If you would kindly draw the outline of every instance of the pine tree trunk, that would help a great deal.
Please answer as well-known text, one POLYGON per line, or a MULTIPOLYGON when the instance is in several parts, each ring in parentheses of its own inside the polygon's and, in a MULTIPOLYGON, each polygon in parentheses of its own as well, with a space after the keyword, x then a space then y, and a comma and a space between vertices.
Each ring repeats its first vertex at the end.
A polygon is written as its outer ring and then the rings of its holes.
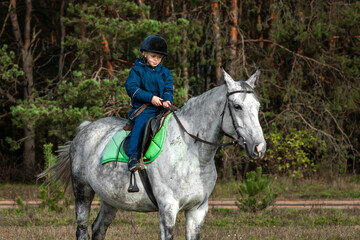
POLYGON ((217 1, 216 1, 212 3, 212 11, 214 26, 213 25, 214 35, 214 39, 216 64, 215 68, 216 74, 216 85, 220 85, 222 84, 221 75, 221 67, 222 63, 221 58, 221 53, 220 34, 220 30, 219 9, 219 5, 217 1))
MULTIPOLYGON (((262 0, 260 0, 259 3, 257 13, 258 14, 257 17, 257 23, 260 27, 262 24, 261 14, 262 2, 263 4, 262 0)), ((259 43, 261 48, 265 47, 264 46, 263 37, 263 32, 262 28, 259 32, 259 43)))
POLYGON ((64 52, 64 48, 63 43, 65 40, 65 26, 63 20, 64 13, 65 7, 65 0, 62 0, 61 4, 60 13, 60 25, 61 31, 60 48, 59 65, 58 69, 58 73, 59 83, 62 82, 63 77, 64 59, 65 61, 64 52))
MULTIPOLYGON (((31 0, 26 0, 26 14, 25 18, 24 41, 22 39, 21 32, 18 21, 16 10, 16 0, 10 0, 11 8, 11 20, 13 28, 14 35, 17 42, 18 47, 21 49, 21 53, 24 73, 24 84, 23 82, 24 90, 24 99, 30 101, 34 99, 33 89, 34 85, 33 74, 33 56, 31 50, 31 20, 32 4, 31 0)), ((24 144, 23 159, 25 174, 27 178, 31 178, 34 176, 35 162, 35 127, 29 124, 24 127, 24 133, 25 137, 24 144)))
MULTIPOLYGON (((270 64, 270 66, 274 66, 274 55, 275 51, 274 49, 274 45, 271 41, 268 45, 270 54, 269 55, 268 60, 270 64)), ((271 34, 272 30, 272 23, 276 18, 277 16, 275 11, 273 9, 272 12, 270 14, 270 19, 268 21, 269 28, 268 29, 268 33, 269 39, 270 41, 273 39, 270 39, 271 34)), ((272 0, 269 0, 269 9, 272 9, 272 0)))
POLYGON ((107 68, 108 74, 109 72, 109 77, 112 78, 114 74, 113 66, 113 62, 111 57, 111 53, 108 42, 105 36, 103 35, 102 47, 104 54, 105 52, 105 57, 107 68))
POLYGON ((236 64, 237 54, 237 49, 236 45, 237 41, 237 34, 238 14, 238 0, 232 0, 231 20, 231 24, 230 41, 230 52, 231 62, 230 75, 234 75, 235 73, 236 64))
MULTIPOLYGON (((144 10, 142 10, 141 13, 141 17, 142 19, 146 19, 146 16, 144 10)), ((138 0, 138 3, 140 7, 144 2, 144 0, 138 0)))

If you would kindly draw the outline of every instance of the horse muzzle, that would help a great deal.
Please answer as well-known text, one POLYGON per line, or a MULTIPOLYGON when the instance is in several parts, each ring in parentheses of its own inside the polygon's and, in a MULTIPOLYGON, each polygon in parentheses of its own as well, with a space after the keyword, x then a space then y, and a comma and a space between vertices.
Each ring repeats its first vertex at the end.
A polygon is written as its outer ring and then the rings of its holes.
POLYGON ((266 148, 266 142, 262 142, 260 143, 248 145, 246 147, 247 152, 249 157, 253 158, 254 159, 261 159, 265 156, 266 148))

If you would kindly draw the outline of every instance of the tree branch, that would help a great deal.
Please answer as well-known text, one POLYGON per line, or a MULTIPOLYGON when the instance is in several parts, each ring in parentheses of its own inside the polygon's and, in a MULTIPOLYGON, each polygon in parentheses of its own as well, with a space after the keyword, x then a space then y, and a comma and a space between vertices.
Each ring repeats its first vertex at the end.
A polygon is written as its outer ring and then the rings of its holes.
POLYGON ((10 6, 9 4, 10 13, 10 17, 13 28, 14 35, 18 46, 21 50, 23 47, 23 43, 21 35, 21 31, 19 25, 17 16, 16 11, 16 0, 10 0, 10 6))
MULTIPOLYGON (((267 39, 246 39, 248 40, 244 40, 244 42, 267 42, 279 47, 292 54, 300 58, 307 60, 311 62, 313 62, 319 65, 327 67, 336 71, 340 73, 341 71, 338 69, 332 66, 325 63, 322 63, 314 59, 300 54, 292 51, 289 49, 279 44, 267 39)), ((240 44, 239 42, 238 44, 240 44)))
POLYGON ((7 21, 10 15, 11 8, 11 4, 10 5, 9 3, 8 12, 6 16, 0 33, 0 39, 5 29, 7 21))
POLYGON ((296 109, 291 108, 291 110, 299 116, 307 126, 311 128, 313 131, 318 132, 328 137, 330 141, 334 146, 335 148, 336 144, 336 139, 331 135, 327 133, 322 130, 318 129, 313 126, 308 122, 306 120, 303 116, 302 114, 295 110, 296 109))
POLYGON ((0 87, 0 93, 1 95, 5 95, 9 100, 11 102, 16 104, 17 103, 17 99, 13 97, 10 93, 6 92, 0 87))

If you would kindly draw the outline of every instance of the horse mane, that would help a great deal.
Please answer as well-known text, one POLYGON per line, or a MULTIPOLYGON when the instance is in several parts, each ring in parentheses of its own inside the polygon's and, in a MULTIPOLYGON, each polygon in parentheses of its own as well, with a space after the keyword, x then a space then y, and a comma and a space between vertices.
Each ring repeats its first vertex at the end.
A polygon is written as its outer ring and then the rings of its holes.
POLYGON ((219 90, 219 89, 224 87, 224 85, 223 85, 216 87, 209 90, 197 96, 190 98, 179 110, 178 114, 186 114, 190 112, 191 110, 196 111, 198 111, 197 110, 196 106, 204 104, 206 104, 207 101, 206 101, 210 95, 212 95, 219 90))

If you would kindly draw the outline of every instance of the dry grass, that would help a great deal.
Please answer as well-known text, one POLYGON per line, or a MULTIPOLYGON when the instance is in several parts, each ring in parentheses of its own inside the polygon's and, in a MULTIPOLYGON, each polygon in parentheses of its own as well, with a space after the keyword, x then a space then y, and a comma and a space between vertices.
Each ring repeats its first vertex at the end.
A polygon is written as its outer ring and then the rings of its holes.
MULTIPOLYGON (((269 228, 261 227, 241 227, 229 230, 215 230, 204 227, 203 230, 202 239, 213 239, 226 240, 244 239, 281 239, 294 240, 301 239, 322 240, 327 239, 346 240, 359 239, 360 231, 359 227, 334 226, 327 226, 323 227, 317 227, 305 229, 301 227, 294 227, 290 228, 282 227, 269 228)), ((4 227, 0 226, 0 239, 3 240, 15 239, 20 240, 62 240, 75 239, 76 226, 49 226, 27 227, 20 227, 16 226, 12 227, 4 227)), ((137 239, 158 240, 158 233, 148 229, 130 230, 125 229, 120 226, 111 226, 107 233, 106 240, 128 240, 137 239)), ((175 239, 179 240, 186 239, 183 236, 176 236, 175 239)))
MULTIPOLYGON (((273 209, 255 214, 249 214, 234 210, 223 210, 210 210, 206 218, 202 233, 202 239, 249 239, 253 240, 262 239, 270 240, 277 239, 293 240, 302 239, 345 239, 359 239, 360 233, 360 209, 273 209)), ((0 239, 40 240, 45 239, 75 239, 76 225, 74 210, 68 209, 58 213, 46 209, 22 207, 24 209, 0 209, 0 239)), ((279 199, 358 199, 360 195, 360 185, 359 179, 315 180, 290 181, 280 178, 274 181, 275 188, 279 191, 279 199)), ((119 211, 116 218, 109 228, 106 239, 126 240, 137 239, 144 239, 149 240, 158 239, 158 220, 157 213, 140 213, 119 211)), ((25 200, 35 199, 39 193, 37 185, 28 186, 24 185, 5 184, 0 186, 0 199, 14 199, 19 197, 25 200)), ((217 199, 235 199, 238 195, 238 182, 233 181, 224 183, 218 182, 211 197, 217 199)), ((181 211, 177 218, 175 234, 175 239, 185 239, 185 220, 184 215, 181 211)), ((95 219, 99 209, 94 209, 91 214, 89 227, 95 219)))
MULTIPOLYGON (((303 210, 285 209, 274 209, 255 214, 248 214, 235 210, 210 210, 203 228, 202 235, 202 239, 281 239, 287 240, 300 239, 357 239, 360 234, 360 210, 356 209, 339 210, 321 209, 303 210)), ((74 239, 76 230, 75 214, 73 210, 67 209, 60 213, 51 212, 45 209, 33 208, 20 210, 12 209, 0 210, 0 239, 22 239, 26 240, 59 239, 74 239)), ((106 239, 126 240, 137 239, 145 239, 147 240, 158 239, 158 220, 157 213, 140 213, 119 211, 116 218, 110 227, 107 234, 106 239)), ((180 212, 177 219, 175 234, 175 239, 185 239, 184 235, 185 231, 185 221, 184 214, 180 212)), ((92 210, 90 221, 92 224, 96 216, 98 209, 92 210)))
MULTIPOLYGON (((349 176, 342 177, 310 179, 302 179, 298 180, 286 177, 276 177, 273 183, 273 188, 277 191, 279 195, 278 199, 285 199, 289 200, 298 199, 334 199, 339 200, 360 199, 360 176, 349 175, 349 176)), ((39 193, 39 185, 11 184, 0 184, 0 200, 7 199, 15 199, 19 197, 24 200, 29 200, 36 199, 39 193)), ((213 192, 210 198, 219 200, 222 199, 236 199, 239 195, 238 191, 239 181, 224 181, 218 180, 216 184, 213 192)))

